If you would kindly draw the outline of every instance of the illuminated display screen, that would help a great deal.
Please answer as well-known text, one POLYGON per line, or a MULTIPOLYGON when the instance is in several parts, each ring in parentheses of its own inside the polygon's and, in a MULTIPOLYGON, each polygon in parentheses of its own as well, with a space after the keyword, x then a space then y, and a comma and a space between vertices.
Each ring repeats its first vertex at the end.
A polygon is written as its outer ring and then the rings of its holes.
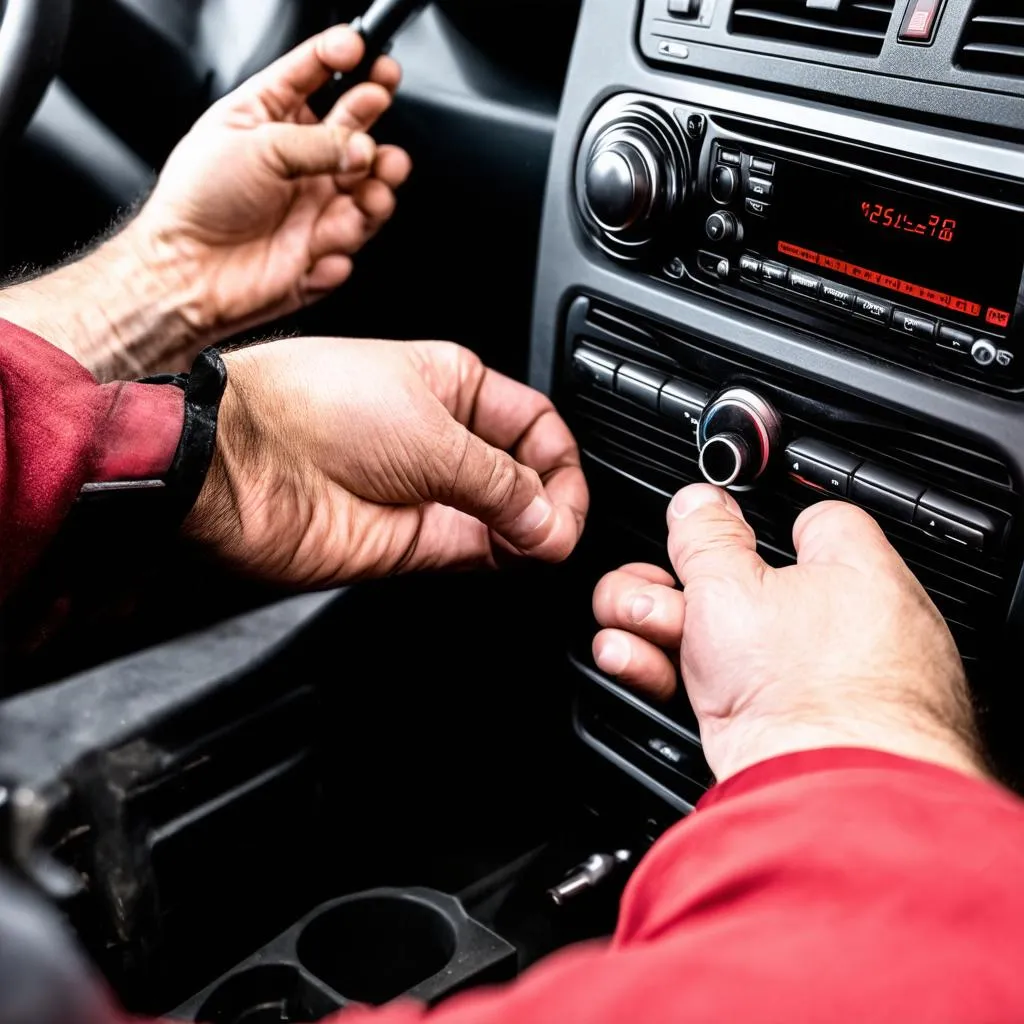
POLYGON ((1024 265, 1024 216, 1016 209, 991 206, 971 200, 912 195, 825 170, 780 161, 768 221, 745 218, 749 242, 761 248, 763 258, 775 258, 790 265, 813 264, 821 275, 888 299, 930 309, 936 316, 997 333, 1006 333, 1014 313, 1024 265))

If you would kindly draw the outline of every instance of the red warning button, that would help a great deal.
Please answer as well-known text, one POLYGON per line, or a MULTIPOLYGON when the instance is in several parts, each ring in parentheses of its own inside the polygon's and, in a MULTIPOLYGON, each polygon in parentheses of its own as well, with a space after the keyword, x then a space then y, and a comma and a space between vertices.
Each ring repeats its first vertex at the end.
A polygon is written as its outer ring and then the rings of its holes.
POLYGON ((911 0, 907 8, 899 33, 898 38, 901 42, 922 43, 926 44, 931 42, 941 5, 941 0, 911 0))

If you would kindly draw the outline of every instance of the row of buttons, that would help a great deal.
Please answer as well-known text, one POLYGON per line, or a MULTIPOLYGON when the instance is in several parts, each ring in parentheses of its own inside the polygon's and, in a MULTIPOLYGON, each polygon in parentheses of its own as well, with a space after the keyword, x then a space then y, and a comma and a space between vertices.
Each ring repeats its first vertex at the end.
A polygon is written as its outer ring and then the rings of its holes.
POLYGON ((669 418, 684 428, 686 437, 692 433, 694 443, 700 417, 709 399, 708 393, 704 390, 644 366, 621 360, 595 349, 580 347, 573 353, 573 363, 577 377, 590 385, 613 391, 623 397, 669 418))
POLYGON ((741 275, 790 290, 808 299, 815 300, 863 318, 919 341, 932 342, 948 353, 970 357, 982 368, 994 363, 1003 368, 1009 367, 1013 360, 1013 352, 996 347, 988 338, 978 337, 960 328, 917 313, 895 307, 893 303, 820 278, 814 275, 779 264, 761 260, 751 254, 744 254, 739 261, 741 275))
POLYGON ((736 151, 719 148, 718 161, 712 172, 711 183, 711 196, 717 202, 725 206, 732 201, 738 188, 741 172, 736 170, 746 162, 747 171, 746 182, 745 208, 748 213, 762 217, 767 215, 774 190, 774 183, 771 179, 775 172, 775 161, 767 158, 751 156, 736 151))
POLYGON ((933 536, 977 552, 996 550, 1001 542, 1007 524, 1002 518, 897 473, 862 460, 847 452, 813 440, 800 439, 787 446, 785 454, 787 470, 794 479, 840 497, 847 497, 859 505, 920 528, 933 536))
MULTIPOLYGON (((1006 531, 1006 522, 1001 516, 968 504, 942 492, 826 444, 802 438, 789 444, 785 451, 786 467, 791 477, 822 492, 849 499, 866 508, 916 526, 936 538, 977 552, 997 550, 1006 531)), ((610 391, 673 421, 695 443, 699 421, 710 397, 707 391, 658 371, 583 345, 573 352, 573 365, 578 381, 610 391)))

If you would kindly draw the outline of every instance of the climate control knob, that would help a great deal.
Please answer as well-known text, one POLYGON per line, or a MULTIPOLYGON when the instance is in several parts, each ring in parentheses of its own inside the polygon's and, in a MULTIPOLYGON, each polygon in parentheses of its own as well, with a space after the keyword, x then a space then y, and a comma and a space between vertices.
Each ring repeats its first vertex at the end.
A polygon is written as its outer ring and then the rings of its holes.
POLYGON ((676 126, 666 113, 652 104, 641 102, 622 103, 614 100, 596 116, 584 138, 576 171, 576 190, 580 213, 591 236, 609 254, 627 260, 637 260, 659 236, 672 237, 670 222, 681 206, 689 190, 687 156, 676 126))
POLYGON ((781 434, 781 417, 771 404, 754 392, 744 387, 732 387, 721 392, 706 405, 698 425, 699 465, 703 475, 710 483, 735 490, 748 490, 768 466, 781 434))

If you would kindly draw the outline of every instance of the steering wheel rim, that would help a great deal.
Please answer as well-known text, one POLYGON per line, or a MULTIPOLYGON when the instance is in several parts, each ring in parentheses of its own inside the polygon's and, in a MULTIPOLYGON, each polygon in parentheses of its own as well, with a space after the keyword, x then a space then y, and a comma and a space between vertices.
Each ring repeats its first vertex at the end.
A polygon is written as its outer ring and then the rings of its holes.
POLYGON ((7 0, 1 4, 0 29, 0 157, 6 146, 24 130, 58 70, 71 19, 73 0, 7 0))

